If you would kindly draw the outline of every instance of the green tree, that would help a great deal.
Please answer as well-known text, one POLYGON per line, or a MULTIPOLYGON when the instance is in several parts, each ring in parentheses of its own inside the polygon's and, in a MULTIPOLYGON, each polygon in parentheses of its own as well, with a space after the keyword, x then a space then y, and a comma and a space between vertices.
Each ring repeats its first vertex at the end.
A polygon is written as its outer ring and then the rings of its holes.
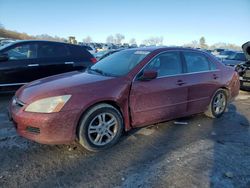
POLYGON ((205 37, 201 37, 199 41, 199 44, 200 48, 204 48, 203 49, 208 47, 208 45, 206 43, 205 37))

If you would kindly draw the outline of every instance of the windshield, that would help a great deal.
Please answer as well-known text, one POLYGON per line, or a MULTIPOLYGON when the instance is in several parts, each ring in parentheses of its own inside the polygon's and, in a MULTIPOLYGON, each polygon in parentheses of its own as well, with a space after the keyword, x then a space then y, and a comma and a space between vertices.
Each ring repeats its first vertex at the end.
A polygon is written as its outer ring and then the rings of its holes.
POLYGON ((125 75, 131 70, 143 59, 151 52, 146 51, 134 50, 124 50, 126 51, 121 51, 113 54, 101 60, 90 68, 89 71, 91 72, 95 72, 103 75, 110 76, 117 76, 117 77, 125 75))
POLYGON ((234 53, 236 54, 229 55, 227 58, 227 59, 232 60, 246 61, 246 58, 244 53, 234 53))

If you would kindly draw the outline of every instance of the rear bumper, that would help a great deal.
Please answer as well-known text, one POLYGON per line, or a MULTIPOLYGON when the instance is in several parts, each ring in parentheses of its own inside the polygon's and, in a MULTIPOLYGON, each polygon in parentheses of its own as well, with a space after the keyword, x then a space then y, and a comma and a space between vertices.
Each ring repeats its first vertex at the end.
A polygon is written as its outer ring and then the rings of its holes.
POLYGON ((64 144, 69 143, 75 140, 76 136, 75 126, 77 122, 77 115, 78 111, 67 111, 47 114, 43 113, 35 113, 25 112, 22 108, 10 106, 9 111, 9 117, 13 122, 19 135, 31 140, 44 144, 64 144))

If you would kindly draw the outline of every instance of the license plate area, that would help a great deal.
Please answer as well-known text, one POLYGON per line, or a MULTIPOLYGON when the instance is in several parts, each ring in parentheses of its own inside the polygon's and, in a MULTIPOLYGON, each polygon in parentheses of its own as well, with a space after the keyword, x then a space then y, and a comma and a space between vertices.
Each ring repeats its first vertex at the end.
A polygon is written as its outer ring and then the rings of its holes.
POLYGON ((250 87, 250 82, 243 82, 242 85, 248 87, 250 87))

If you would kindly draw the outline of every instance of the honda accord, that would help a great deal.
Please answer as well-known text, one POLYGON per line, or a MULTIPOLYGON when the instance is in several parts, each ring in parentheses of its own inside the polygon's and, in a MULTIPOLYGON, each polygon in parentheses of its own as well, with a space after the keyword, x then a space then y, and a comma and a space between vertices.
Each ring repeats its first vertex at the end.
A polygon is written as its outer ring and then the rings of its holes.
POLYGON ((162 122, 181 117, 205 112, 206 115, 212 118, 217 118, 222 116, 229 102, 237 96, 239 91, 239 80, 238 75, 233 69, 222 64, 213 56, 203 51, 186 48, 152 47, 148 48, 127 49, 113 54, 103 59, 89 68, 84 72, 77 71, 58 75, 37 80, 23 86, 17 91, 10 104, 9 113, 20 135, 36 142, 47 144, 60 144, 67 143, 77 140, 85 148, 92 151, 99 151, 107 148, 115 144, 124 131, 128 131, 132 128, 140 127, 162 122))

